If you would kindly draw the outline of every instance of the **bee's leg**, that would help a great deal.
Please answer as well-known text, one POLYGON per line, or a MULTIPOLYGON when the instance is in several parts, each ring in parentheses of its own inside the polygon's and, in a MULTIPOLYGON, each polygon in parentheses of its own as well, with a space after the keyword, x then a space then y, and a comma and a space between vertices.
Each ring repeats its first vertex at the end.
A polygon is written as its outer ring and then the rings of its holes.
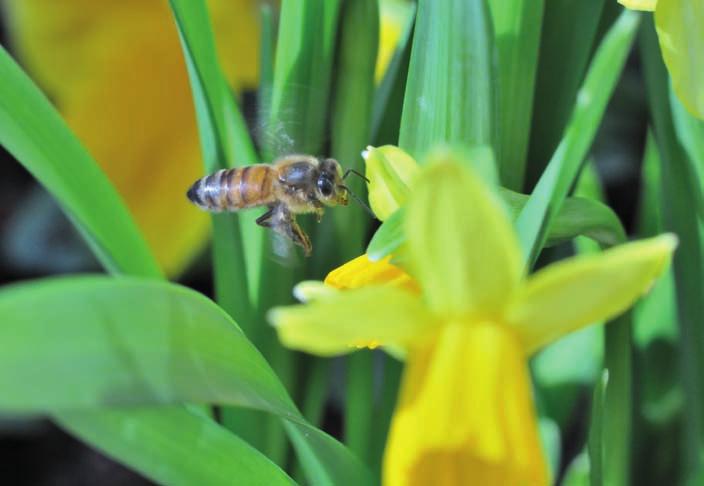
POLYGON ((287 236, 304 249, 305 256, 311 256, 312 246, 309 238, 307 235, 300 227, 292 215, 286 228, 288 233, 287 236))
POLYGON ((268 212, 256 221, 262 226, 271 228, 274 231, 288 238, 296 244, 302 247, 306 256, 310 256, 312 248, 310 240, 297 223, 294 216, 285 205, 281 204, 275 206, 268 212))
POLYGON ((263 227, 271 227, 272 225, 271 219, 273 215, 275 209, 274 207, 270 207, 268 211, 263 214, 255 220, 256 224, 257 224, 263 227))

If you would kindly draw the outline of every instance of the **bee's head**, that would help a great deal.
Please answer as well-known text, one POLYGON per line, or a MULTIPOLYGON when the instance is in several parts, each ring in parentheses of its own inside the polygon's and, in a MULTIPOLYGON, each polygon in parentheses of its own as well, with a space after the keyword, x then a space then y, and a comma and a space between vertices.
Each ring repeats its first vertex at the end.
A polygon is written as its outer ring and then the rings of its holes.
POLYGON ((348 204, 348 190, 343 181, 342 170, 340 164, 334 159, 329 158, 320 160, 318 177, 316 183, 317 198, 324 204, 331 206, 348 204))

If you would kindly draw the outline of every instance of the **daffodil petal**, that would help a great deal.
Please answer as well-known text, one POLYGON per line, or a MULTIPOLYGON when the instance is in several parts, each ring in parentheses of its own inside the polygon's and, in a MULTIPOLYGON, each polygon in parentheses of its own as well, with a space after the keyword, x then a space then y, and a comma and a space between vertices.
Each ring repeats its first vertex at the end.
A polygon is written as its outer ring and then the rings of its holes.
POLYGON ((340 355, 362 347, 373 348, 389 344, 404 346, 422 337, 428 330, 433 328, 435 321, 424 308, 418 297, 401 289, 385 286, 373 286, 342 292, 337 292, 332 296, 315 300, 311 304, 276 308, 269 312, 269 321, 275 326, 281 341, 287 347, 325 356, 340 355))
MULTIPOLYGON (((209 216, 188 203, 184 195, 189 185, 203 173, 191 91, 175 24, 167 2, 159 0, 74 0, 61 2, 41 0, 11 0, 7 2, 12 35, 19 52, 34 78, 49 92, 71 127, 98 162, 121 194, 164 270, 170 275, 178 275, 204 245, 211 225, 209 216)), ((254 84, 258 67, 258 2, 254 0, 210 0, 209 5, 223 65, 230 82, 239 86, 254 84)))
POLYGON ((522 271, 521 257, 517 239, 502 203, 482 180, 464 164, 457 163, 451 152, 443 151, 443 155, 421 173, 409 199, 404 223, 407 239, 406 247, 411 273, 418 281, 431 308, 437 312, 451 315, 470 314, 492 315, 498 313, 521 279, 522 271))
POLYGON ((366 176, 369 180, 368 189, 368 197, 370 205, 374 213, 383 222, 405 203, 412 183, 419 171, 419 167, 416 161, 408 154, 397 147, 388 145, 380 147, 368 147, 363 153, 366 166, 366 176))
POLYGON ((546 465, 538 436, 529 380, 522 348, 516 338, 504 328, 490 323, 481 324, 449 323, 443 327, 433 345, 409 352, 399 403, 394 415, 384 459, 384 485, 389 486, 411 486, 418 485, 451 486, 462 484, 546 485, 548 481, 546 465))
POLYGON ((504 318, 518 334, 528 354, 568 333, 594 322, 610 318, 626 310, 634 301, 651 287, 654 281, 667 268, 676 245, 676 238, 671 235, 663 235, 658 237, 622 245, 606 251, 602 254, 577 257, 552 265, 536 273, 516 295, 504 318))
POLYGON ((704 2, 688 0, 668 0, 659 2, 655 11, 655 21, 660 46, 665 63, 672 79, 673 88, 677 96, 690 113, 700 119, 704 118, 704 2))
POLYGON ((371 285, 387 284, 393 286, 403 288, 412 292, 419 293, 419 288, 416 282, 405 272, 400 268, 390 263, 391 255, 379 261, 371 261, 366 254, 358 257, 331 271, 327 276, 325 280, 326 284, 339 289, 353 289, 371 285))
POLYGON ((657 0, 618 0, 618 3, 622 4, 625 7, 633 10, 654 11, 657 4, 657 0))

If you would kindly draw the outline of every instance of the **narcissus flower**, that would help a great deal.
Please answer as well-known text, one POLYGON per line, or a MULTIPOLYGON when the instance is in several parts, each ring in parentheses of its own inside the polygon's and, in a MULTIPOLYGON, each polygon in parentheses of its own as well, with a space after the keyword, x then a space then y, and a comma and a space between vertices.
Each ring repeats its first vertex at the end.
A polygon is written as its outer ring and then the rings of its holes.
MULTIPOLYGON (((53 99, 71 127, 105 171, 124 199, 162 266, 171 275, 178 274, 204 243, 210 227, 209 217, 186 201, 184 191, 203 171, 191 92, 176 27, 166 0, 10 0, 6 2, 9 30, 16 51, 35 79, 53 99)), ((208 4, 225 75, 233 88, 255 87, 258 79, 259 2, 255 0, 209 0, 208 4)))
POLYGON ((673 88, 678 98, 692 115, 704 120, 704 27, 704 2, 688 0, 617 0, 626 7, 636 10, 654 11, 656 28, 663 58, 672 79, 673 88))
POLYGON ((309 291, 310 303, 273 309, 270 316, 282 342, 289 347, 325 356, 344 354, 360 346, 392 346, 407 353, 401 393, 393 419, 384 459, 384 482, 387 486, 480 484, 547 485, 548 475, 537 431, 527 360, 536 350, 570 332, 623 311, 651 286, 668 264, 677 241, 671 234, 627 244, 593 256, 578 257, 553 264, 525 279, 518 239, 500 200, 473 170, 456 162, 451 152, 445 152, 422 170, 412 187, 405 210, 406 243, 404 265, 419 287, 408 287, 404 271, 387 262, 357 261, 330 275, 327 282, 348 290, 309 291))

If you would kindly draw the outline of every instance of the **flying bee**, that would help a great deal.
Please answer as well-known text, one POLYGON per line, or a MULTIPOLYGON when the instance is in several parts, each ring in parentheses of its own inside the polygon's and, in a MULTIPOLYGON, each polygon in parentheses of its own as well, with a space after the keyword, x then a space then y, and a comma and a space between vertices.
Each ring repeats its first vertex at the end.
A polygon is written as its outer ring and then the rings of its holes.
POLYGON ((346 176, 352 172, 364 178, 364 176, 351 169, 343 174, 340 164, 333 158, 324 159, 306 155, 288 155, 278 159, 271 164, 260 164, 221 170, 198 180, 187 191, 188 199, 202 209, 212 212, 234 211, 261 206, 265 206, 269 209, 255 221, 258 225, 268 228, 292 241, 303 248, 306 256, 310 255, 312 248, 309 238, 296 221, 296 214, 314 213, 320 223, 326 206, 347 205, 350 194, 364 206, 350 191, 344 183, 346 176))

